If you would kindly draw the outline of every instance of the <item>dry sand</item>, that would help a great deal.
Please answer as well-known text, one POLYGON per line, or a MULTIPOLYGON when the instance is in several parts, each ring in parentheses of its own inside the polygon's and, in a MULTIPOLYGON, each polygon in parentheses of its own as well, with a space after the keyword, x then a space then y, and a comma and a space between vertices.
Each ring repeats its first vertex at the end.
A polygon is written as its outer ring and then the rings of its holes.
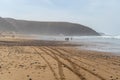
POLYGON ((78 50, 73 47, 79 45, 74 45, 66 44, 65 42, 49 41, 30 40, 16 39, 6 40, 4 39, 0 40, 0 80, 120 80, 120 56, 113 55, 109 53, 95 52, 96 51, 78 50))

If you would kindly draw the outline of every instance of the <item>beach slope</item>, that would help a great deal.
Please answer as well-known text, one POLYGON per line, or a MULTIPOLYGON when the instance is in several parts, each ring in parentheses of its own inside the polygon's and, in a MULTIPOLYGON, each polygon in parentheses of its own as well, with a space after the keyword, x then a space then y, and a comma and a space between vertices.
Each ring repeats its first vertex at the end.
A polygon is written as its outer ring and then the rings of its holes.
POLYGON ((30 40, 20 39, 13 39, 11 40, 0 40, 0 80, 120 80, 120 56, 113 55, 109 53, 98 52, 85 50, 78 50, 73 47, 77 46, 81 46, 79 45, 72 45, 65 42, 51 41, 30 40))

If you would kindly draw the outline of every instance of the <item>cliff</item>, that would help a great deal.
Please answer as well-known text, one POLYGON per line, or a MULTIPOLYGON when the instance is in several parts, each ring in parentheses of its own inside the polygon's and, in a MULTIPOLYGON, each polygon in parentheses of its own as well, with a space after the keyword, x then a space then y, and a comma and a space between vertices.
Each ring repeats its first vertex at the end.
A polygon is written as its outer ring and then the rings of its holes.
POLYGON ((95 35, 99 35, 99 33, 98 33, 92 29, 88 27, 84 26, 80 24, 65 22, 46 22, 32 21, 22 20, 18 20, 10 18, 0 18, 0 32, 15 32, 19 34, 27 34, 25 35, 29 34, 30 36, 30 34, 45 35, 59 35, 74 36, 88 36, 95 35))

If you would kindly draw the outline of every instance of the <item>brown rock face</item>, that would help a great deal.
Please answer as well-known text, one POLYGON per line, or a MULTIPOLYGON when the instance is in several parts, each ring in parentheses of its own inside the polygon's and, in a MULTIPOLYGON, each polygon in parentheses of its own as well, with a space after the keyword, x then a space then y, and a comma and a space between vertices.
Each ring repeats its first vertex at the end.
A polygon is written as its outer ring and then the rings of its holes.
POLYGON ((38 34, 43 35, 59 35, 74 36, 86 36, 97 35, 98 37, 99 33, 98 33, 92 29, 88 27, 78 24, 66 22, 42 22, 34 21, 18 20, 10 18, 0 18, 0 31, 12 31, 16 32, 20 34, 35 34, 40 35, 38 34))

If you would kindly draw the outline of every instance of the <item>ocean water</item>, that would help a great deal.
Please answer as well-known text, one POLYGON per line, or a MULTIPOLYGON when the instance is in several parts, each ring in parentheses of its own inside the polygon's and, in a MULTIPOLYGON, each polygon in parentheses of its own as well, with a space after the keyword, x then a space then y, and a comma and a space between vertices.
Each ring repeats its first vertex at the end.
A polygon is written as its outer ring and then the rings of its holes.
POLYGON ((120 36, 85 36, 81 37, 77 36, 72 38, 74 39, 70 42, 72 42, 77 44, 81 44, 81 42, 84 46, 79 47, 81 48, 91 50, 99 51, 106 52, 111 52, 116 54, 120 54, 120 36))
POLYGON ((120 54, 120 36, 36 36, 35 39, 46 40, 51 40, 55 41, 53 40, 58 41, 65 41, 65 39, 66 37, 71 39, 71 38, 73 39, 68 41, 71 43, 76 44, 81 44, 84 46, 78 46, 81 48, 89 50, 92 50, 106 52, 111 52, 116 54, 120 54))

